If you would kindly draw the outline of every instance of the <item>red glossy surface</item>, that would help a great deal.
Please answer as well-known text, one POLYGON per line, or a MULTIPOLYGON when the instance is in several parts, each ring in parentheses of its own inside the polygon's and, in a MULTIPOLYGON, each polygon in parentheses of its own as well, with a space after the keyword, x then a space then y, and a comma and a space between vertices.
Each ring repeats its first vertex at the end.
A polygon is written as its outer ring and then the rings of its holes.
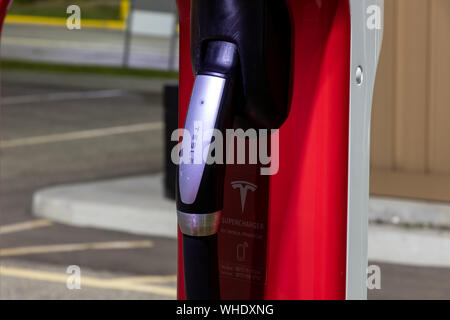
POLYGON ((8 7, 11 1, 12 0, 0 0, 0 33, 3 26, 3 23, 5 16, 7 12, 8 7))
POLYGON ((264 296, 268 299, 345 299, 347 202, 349 91, 350 45, 350 18, 348 1, 307 1, 287 0, 291 12, 294 32, 294 50, 292 103, 289 117, 280 131, 280 169, 278 174, 272 177, 270 187, 270 203, 266 291, 264 296))
MULTIPOLYGON (((265 280, 244 281, 235 277, 221 277, 221 296, 225 299, 263 298, 270 299, 345 299, 346 262, 347 192, 350 44, 350 17, 348 0, 285 0, 290 10, 293 30, 292 93, 289 117, 280 129, 280 166, 278 174, 270 177, 259 176, 255 166, 232 166, 227 169, 224 214, 224 218, 237 218, 240 208, 239 198, 229 184, 234 181, 248 181, 258 185, 258 189, 249 195, 246 218, 265 224, 263 239, 263 253, 261 253, 261 244, 248 243, 259 253, 250 257, 247 267, 266 273, 265 280), (261 254, 267 257, 261 260, 261 254)), ((179 123, 182 128, 194 79, 191 68, 189 34, 189 14, 190 0, 177 0, 180 19, 180 90, 179 123)), ((231 239, 222 231, 219 235, 219 264, 225 263, 234 257, 232 251, 237 242, 249 239, 244 237, 231 239)), ((178 299, 184 299, 184 283, 182 267, 181 242, 179 242, 178 299)))
MULTIPOLYGON (((194 82, 194 78, 191 64, 190 47, 190 0, 176 0, 178 9, 180 33, 179 37, 180 41, 179 47, 180 52, 179 69, 179 127, 182 128, 185 120, 189 103, 191 93, 194 82)), ((182 254, 182 239, 180 231, 178 227, 178 282, 177 293, 178 299, 185 299, 184 286, 183 261, 182 254)))

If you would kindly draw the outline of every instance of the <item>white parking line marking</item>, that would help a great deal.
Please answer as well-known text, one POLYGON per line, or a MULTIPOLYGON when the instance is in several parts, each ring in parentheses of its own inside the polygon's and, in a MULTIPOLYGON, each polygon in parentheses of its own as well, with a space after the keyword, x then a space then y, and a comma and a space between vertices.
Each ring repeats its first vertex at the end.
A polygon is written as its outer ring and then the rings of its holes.
POLYGON ((68 141, 86 139, 116 135, 126 134, 149 131, 158 130, 162 129, 164 126, 163 122, 151 122, 149 123, 143 123, 131 125, 120 126, 97 129, 86 130, 80 131, 57 134, 20 138, 8 140, 0 141, 0 149, 27 146, 68 141))
POLYGON ((143 241, 126 241, 104 242, 83 243, 67 244, 50 245, 32 246, 0 249, 0 257, 26 255, 36 254, 55 253, 79 251, 94 250, 128 249, 143 248, 149 248, 154 246, 152 241, 145 240, 143 241))
POLYGON ((164 276, 145 276, 125 277, 117 278, 112 281, 117 282, 138 283, 159 283, 172 282, 176 282, 177 280, 177 276, 175 275, 166 275, 164 276))
MULTIPOLYGON (((113 279, 95 278, 94 277, 82 276, 81 279, 81 286, 105 289, 132 291, 148 293, 175 298, 176 296, 176 289, 169 287, 150 285, 141 285, 133 283, 117 281, 113 279)), ((0 266, 0 276, 11 277, 31 280, 52 282, 66 284, 68 278, 67 274, 43 271, 30 270, 26 269, 6 267, 0 266)))
POLYGON ((2 39, 2 45, 13 46, 39 47, 46 48, 69 48, 78 49, 83 48, 92 49, 115 50, 121 50, 123 46, 119 43, 111 43, 95 41, 88 41, 82 42, 74 40, 46 39, 41 38, 19 37, 7 36, 2 39))
POLYGON ((44 219, 40 219, 38 220, 28 221, 19 223, 6 225, 4 226, 0 226, 0 234, 7 234, 11 233, 24 231, 33 229, 38 228, 50 226, 52 225, 52 222, 48 220, 44 219))
POLYGON ((111 90, 103 90, 89 91, 67 92, 62 92, 39 94, 28 95, 20 96, 15 96, 3 97, 1 101, 3 106, 9 105, 13 105, 29 103, 39 103, 51 101, 65 101, 69 100, 92 99, 97 99, 118 97, 123 94, 122 90, 115 89, 111 90))

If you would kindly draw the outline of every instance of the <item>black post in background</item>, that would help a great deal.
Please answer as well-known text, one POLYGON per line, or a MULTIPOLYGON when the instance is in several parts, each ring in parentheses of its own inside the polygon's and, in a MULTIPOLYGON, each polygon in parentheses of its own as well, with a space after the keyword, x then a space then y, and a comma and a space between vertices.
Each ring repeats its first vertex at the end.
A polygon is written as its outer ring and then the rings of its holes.
POLYGON ((178 128, 178 84, 166 84, 164 87, 164 110, 165 132, 164 140, 165 142, 165 160, 164 183, 164 191, 166 197, 175 200, 176 165, 171 161, 171 150, 177 145, 177 141, 171 141, 172 132, 178 128))

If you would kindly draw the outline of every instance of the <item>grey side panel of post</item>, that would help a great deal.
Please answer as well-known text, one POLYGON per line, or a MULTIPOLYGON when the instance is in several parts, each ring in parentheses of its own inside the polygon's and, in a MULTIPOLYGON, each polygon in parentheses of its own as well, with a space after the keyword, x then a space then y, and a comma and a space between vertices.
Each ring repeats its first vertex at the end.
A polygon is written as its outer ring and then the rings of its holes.
POLYGON ((367 299, 367 288, 366 284, 368 259, 367 254, 368 207, 369 189, 370 136, 371 116, 373 93, 378 62, 382 41, 382 35, 384 4, 384 0, 349 0, 351 15, 351 58, 350 91, 349 147, 348 209, 348 213, 346 299, 367 299), (374 13, 373 10, 378 8, 381 16, 380 28, 369 28, 369 23, 375 22, 370 20, 374 13), (358 84, 358 67, 362 67, 362 82, 358 84))

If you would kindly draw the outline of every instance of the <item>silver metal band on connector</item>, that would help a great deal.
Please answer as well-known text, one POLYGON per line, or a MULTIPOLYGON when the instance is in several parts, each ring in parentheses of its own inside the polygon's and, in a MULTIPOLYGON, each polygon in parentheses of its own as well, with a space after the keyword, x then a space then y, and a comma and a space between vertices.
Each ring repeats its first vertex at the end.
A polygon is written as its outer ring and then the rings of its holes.
POLYGON ((186 213, 178 211, 177 210, 178 224, 182 233, 186 235, 193 236, 199 236, 197 237, 214 235, 218 232, 220 221, 221 211, 216 212, 208 214, 198 214, 186 213))

